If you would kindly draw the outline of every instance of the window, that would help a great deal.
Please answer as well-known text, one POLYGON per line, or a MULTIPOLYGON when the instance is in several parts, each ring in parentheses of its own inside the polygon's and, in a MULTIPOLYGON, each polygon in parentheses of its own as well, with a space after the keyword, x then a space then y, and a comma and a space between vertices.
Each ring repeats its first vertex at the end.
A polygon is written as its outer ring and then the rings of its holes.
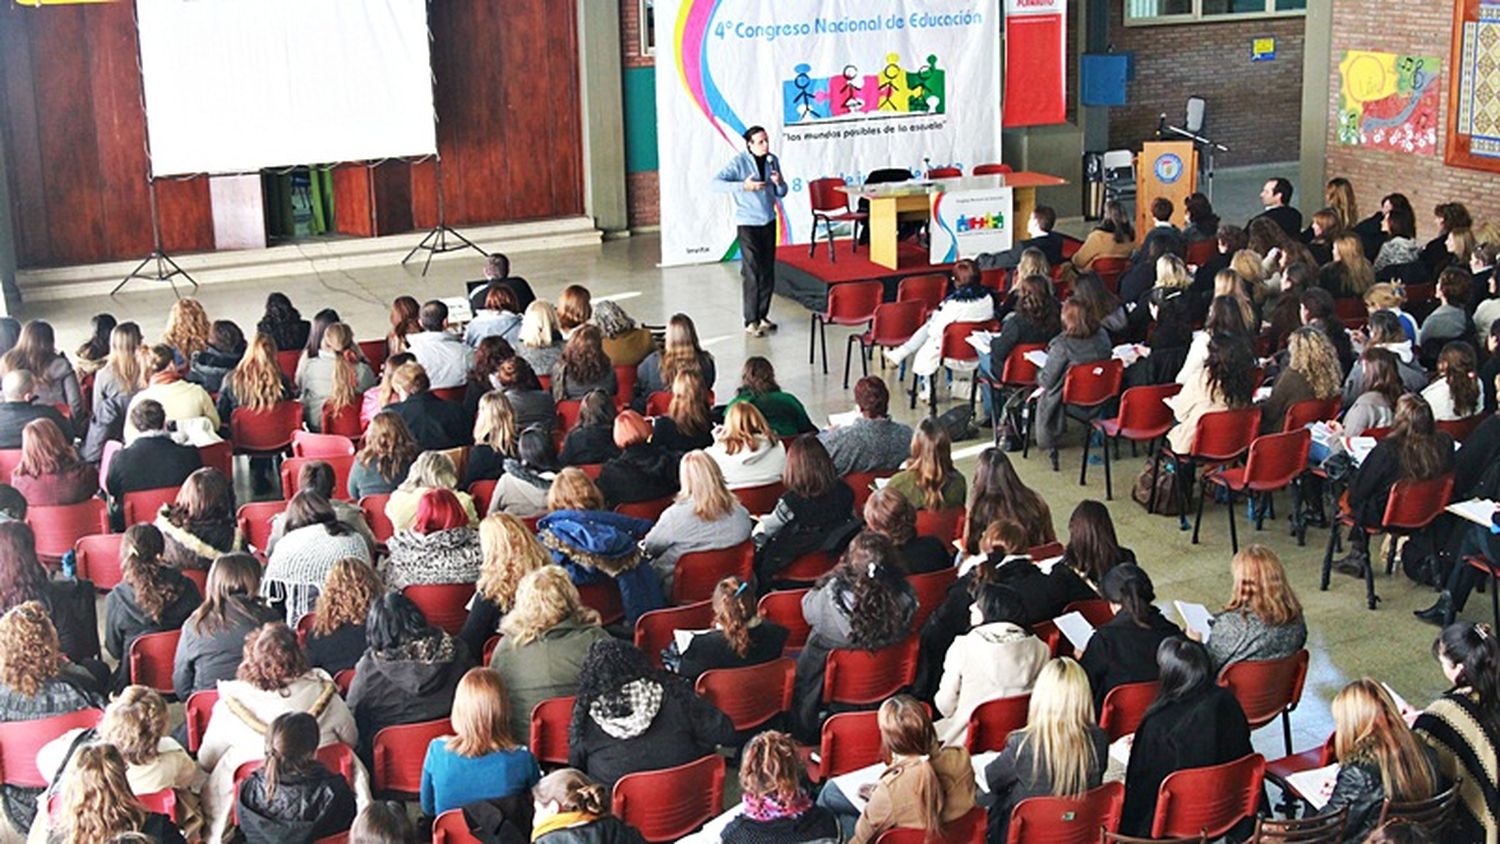
POLYGON ((1125 25, 1151 25, 1284 16, 1299 16, 1305 14, 1306 0, 1125 0, 1125 25))
MULTIPOLYGON (((640 0, 639 26, 640 30, 641 56, 655 56, 654 0, 640 0)), ((1276 0, 1281 3, 1285 0, 1276 0)))

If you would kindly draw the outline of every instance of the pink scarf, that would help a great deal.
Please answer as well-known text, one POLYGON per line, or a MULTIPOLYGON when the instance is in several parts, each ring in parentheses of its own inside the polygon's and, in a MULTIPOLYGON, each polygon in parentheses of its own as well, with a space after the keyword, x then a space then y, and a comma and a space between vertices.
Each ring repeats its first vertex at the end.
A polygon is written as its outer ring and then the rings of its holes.
POLYGON ((791 799, 784 802, 772 793, 756 797, 748 793, 743 795, 743 814, 752 820, 759 821, 768 821, 784 818, 800 816, 811 808, 812 800, 804 793, 800 791, 791 799))

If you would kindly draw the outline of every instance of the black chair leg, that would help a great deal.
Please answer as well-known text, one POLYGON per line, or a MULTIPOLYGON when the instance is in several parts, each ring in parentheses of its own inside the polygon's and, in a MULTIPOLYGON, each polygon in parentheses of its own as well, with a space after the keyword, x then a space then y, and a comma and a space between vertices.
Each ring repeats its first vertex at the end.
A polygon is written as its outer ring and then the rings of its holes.
POLYGON ((863 351, 864 347, 862 342, 857 334, 849 336, 846 342, 846 349, 843 380, 843 388, 848 390, 849 384, 849 375, 853 346, 855 342, 860 342, 861 346, 861 360, 864 361, 863 351))
POLYGON ((1292 735, 1289 717, 1289 713, 1284 710, 1281 715, 1283 728, 1285 752, 1286 756, 1291 756, 1293 752, 1292 747, 1292 735))
MULTIPOLYGON (((1086 475, 1089 461, 1091 440, 1093 436, 1092 426, 1086 425, 1084 432, 1084 446, 1081 463, 1080 470, 1079 482, 1082 487, 1087 485, 1086 475)), ((1106 443, 1105 447, 1106 453, 1108 447, 1106 443)))
POLYGON ((809 258, 815 256, 817 240, 817 231, 819 218, 814 215, 809 247, 809 258))
POLYGON ((826 323, 820 320, 819 325, 819 336, 822 354, 822 370, 824 375, 828 374, 828 359, 826 337, 826 323))
POLYGON ((1330 526, 1329 537, 1321 569, 1320 586, 1320 592, 1329 590, 1334 549, 1337 542, 1340 525, 1338 519, 1334 519, 1330 526))
POLYGON ((1160 465, 1160 456, 1157 456, 1152 462, 1152 474, 1150 491, 1148 497, 1148 514, 1154 514, 1157 496, 1157 488, 1160 465))
MULTIPOLYGON (((1226 505, 1226 511, 1228 515, 1232 549, 1233 554, 1238 552, 1237 533, 1236 521, 1234 509, 1235 505, 1234 493, 1226 487, 1228 498, 1226 505)), ((1254 497, 1253 493, 1247 493, 1247 500, 1253 501, 1254 497)))
POLYGON ((1199 483, 1199 493, 1196 513, 1193 525, 1193 533, 1191 539, 1191 544, 1199 544, 1199 532, 1204 505, 1206 497, 1206 492, 1210 485, 1209 479, 1205 478, 1199 483))
MULTIPOLYGON (((1365 569, 1364 573, 1366 586, 1366 597, 1368 609, 1374 611, 1380 598, 1375 594, 1374 573, 1373 562, 1366 552, 1365 559, 1365 569)), ((1391 558, 1394 558, 1394 542, 1392 542, 1391 558)))
POLYGON ((971 417, 973 416, 978 396, 978 390, 979 382, 977 368, 971 377, 968 401, 968 406, 971 417))
POLYGON ((818 327, 820 322, 819 315, 815 313, 811 316, 810 324, 809 347, 809 365, 814 364, 816 357, 816 338, 818 327))
MULTIPOLYGON (((1103 451, 1104 459, 1104 468, 1106 487, 1106 501, 1112 500, 1112 483, 1111 468, 1110 443, 1106 438, 1104 445, 1103 451)), ((1114 444, 1117 451, 1118 449, 1118 438, 1114 438, 1114 444)))
POLYGON ((825 223, 827 230, 828 251, 831 264, 836 261, 836 254, 834 233, 831 219, 825 219, 825 223))

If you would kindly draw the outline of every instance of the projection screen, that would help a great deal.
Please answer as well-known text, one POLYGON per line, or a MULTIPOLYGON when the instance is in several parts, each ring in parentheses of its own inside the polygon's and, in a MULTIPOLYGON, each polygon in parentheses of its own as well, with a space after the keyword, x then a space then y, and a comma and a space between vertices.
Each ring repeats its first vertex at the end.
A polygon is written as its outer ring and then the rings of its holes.
POLYGON ((138 29, 153 175, 251 172, 262 168, 431 154, 436 151, 426 0, 137 0, 138 29))

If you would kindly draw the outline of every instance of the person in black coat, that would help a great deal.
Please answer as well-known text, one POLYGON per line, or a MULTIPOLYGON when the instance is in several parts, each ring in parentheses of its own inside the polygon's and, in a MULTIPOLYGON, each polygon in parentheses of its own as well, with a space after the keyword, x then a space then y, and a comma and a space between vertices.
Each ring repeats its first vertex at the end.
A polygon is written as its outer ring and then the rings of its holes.
POLYGON ((485 278, 483 283, 471 283, 469 294, 471 309, 476 312, 484 308, 489 292, 492 288, 507 288, 517 301, 517 313, 522 313, 536 298, 534 291, 523 277, 510 275, 510 264, 507 256, 497 252, 487 256, 484 273, 485 278))
POLYGON ((616 416, 613 428, 614 443, 620 448, 620 453, 602 466, 597 484, 610 507, 620 504, 655 500, 675 494, 679 487, 677 461, 673 455, 650 440, 652 428, 640 414, 628 409, 616 416))
POLYGON ((284 611, 266 605, 259 597, 262 564, 253 556, 245 553, 230 553, 216 559, 209 571, 204 601, 183 625, 173 665, 173 685, 180 700, 197 691, 216 689, 218 681, 234 679, 243 656, 245 639, 251 631, 269 622, 285 620, 284 611))
POLYGON ((123 496, 130 492, 177 487, 182 485, 191 474, 203 466, 200 452, 195 447, 174 443, 166 429, 166 417, 162 406, 154 400, 145 399, 130 410, 130 422, 140 433, 132 443, 114 454, 110 463, 104 486, 110 500, 110 516, 114 530, 123 530, 123 496))
POLYGON ((6 373, 0 384, 0 394, 4 394, 0 406, 0 449, 20 449, 22 431, 28 422, 40 418, 46 418, 56 423, 66 439, 71 442, 74 436, 74 430, 68 419, 53 406, 35 403, 35 379, 32 373, 22 370, 13 370, 6 373))
POLYGON ((311 666, 321 668, 332 674, 355 667, 368 648, 366 621, 371 603, 385 591, 385 585, 372 566, 356 558, 344 558, 335 562, 326 575, 313 610, 313 621, 307 633, 304 646, 311 666))
POLYGON ((1122 833, 1135 836, 1150 835, 1161 783, 1168 775, 1181 770, 1231 762, 1252 753, 1248 721, 1232 691, 1216 684, 1208 651, 1202 644, 1179 637, 1163 640, 1157 652, 1161 690, 1141 721, 1131 747, 1125 782, 1125 799, 1120 828, 1122 833))
POLYGON ((1389 693, 1379 682, 1367 677, 1349 683, 1334 697, 1331 706, 1335 724, 1335 754, 1339 767, 1334 788, 1321 812, 1327 814, 1348 806, 1349 814, 1342 841, 1363 842, 1380 821, 1386 800, 1409 802, 1429 799, 1444 786, 1435 748, 1415 737, 1389 693))
POLYGON ((271 337, 278 351, 302 350, 306 345, 311 326, 310 322, 302 318, 299 312, 283 292, 271 292, 267 297, 263 316, 257 325, 257 331, 271 337))
POLYGON ((566 434, 559 460, 563 466, 574 466, 605 463, 617 456, 620 450, 615 444, 613 436, 613 422, 616 410, 613 397, 601 391, 592 391, 582 400, 577 424, 566 434))
POLYGON ((71 661, 88 669, 101 688, 109 671, 98 659, 100 651, 93 584, 86 580, 50 580, 36 555, 34 534, 30 526, 20 521, 0 521, 0 615, 27 601, 38 601, 46 607, 58 636, 60 651, 71 661))
MULTIPOLYGON (((1003 374, 1006 362, 1014 348, 1019 345, 1046 344, 1061 331, 1059 303, 1050 293, 1050 280, 1033 276, 1019 280, 1015 286, 1015 307, 1002 323, 1000 332, 991 340, 988 358, 980 357, 979 368, 997 383, 1003 374)), ((980 392, 984 407, 988 416, 994 397, 988 389, 980 392)))
POLYGON ((1116 565, 1105 575, 1101 588, 1104 596, 1116 609, 1116 614, 1110 621, 1096 629, 1079 661, 1089 677, 1096 708, 1101 709, 1105 697, 1115 686, 1158 679, 1158 648, 1164 640, 1182 637, 1181 629, 1166 619, 1154 604, 1155 592, 1146 572, 1135 564, 1116 565))
POLYGON ((569 764, 609 788, 624 774, 675 767, 713 753, 718 745, 732 744, 737 737, 731 721, 723 712, 695 694, 684 680, 655 669, 637 648, 618 639, 602 639, 591 645, 581 669, 569 733, 569 764))
POLYGON ((236 794, 238 825, 248 844, 308 844, 349 829, 355 818, 356 802, 353 790, 340 772, 328 770, 316 757, 320 736, 317 720, 311 715, 301 712, 287 712, 274 718, 266 733, 265 763, 241 783, 236 794))
POLYGON ((1018 266, 1022 253, 1029 248, 1035 248, 1041 250, 1047 259, 1049 266, 1056 266, 1063 262, 1063 247, 1065 240, 1063 236, 1053 231, 1056 220, 1056 211, 1048 206, 1038 205, 1034 209, 1028 223, 1028 238, 1018 242, 1009 250, 1003 253, 977 259, 983 269, 999 268, 1010 269, 1018 266))
POLYGON ((393 412, 403 419, 422 451, 443 450, 471 444, 470 423, 461 404, 443 400, 431 393, 427 374, 420 364, 413 362, 401 366, 394 375, 392 383, 400 400, 384 407, 385 411, 393 412))
POLYGON ((129 683, 129 647, 142 634, 180 629, 203 601, 197 585, 162 560, 166 544, 159 529, 149 523, 130 526, 121 543, 122 581, 111 590, 106 599, 105 648, 119 662, 110 687, 116 692, 129 683))
POLYGON ((936 536, 917 536, 916 531, 916 510, 903 494, 893 489, 883 488, 873 493, 866 501, 863 516, 867 529, 886 536, 894 546, 898 567, 904 576, 937 571, 952 566, 954 561, 954 548, 936 536))
POLYGON ((1288 179, 1277 177, 1266 181, 1260 194, 1260 198, 1265 209, 1257 218, 1264 217, 1276 223, 1290 239, 1300 240, 1302 229, 1302 213, 1290 205, 1293 194, 1293 187, 1288 179))
POLYGON ((716 585, 712 598, 713 621, 712 629, 694 636, 685 651, 679 651, 675 641, 669 648, 665 663, 688 682, 694 683, 704 671, 757 665, 778 659, 782 656, 789 632, 786 628, 763 619, 756 614, 755 593, 750 584, 734 576, 722 580, 716 585))

